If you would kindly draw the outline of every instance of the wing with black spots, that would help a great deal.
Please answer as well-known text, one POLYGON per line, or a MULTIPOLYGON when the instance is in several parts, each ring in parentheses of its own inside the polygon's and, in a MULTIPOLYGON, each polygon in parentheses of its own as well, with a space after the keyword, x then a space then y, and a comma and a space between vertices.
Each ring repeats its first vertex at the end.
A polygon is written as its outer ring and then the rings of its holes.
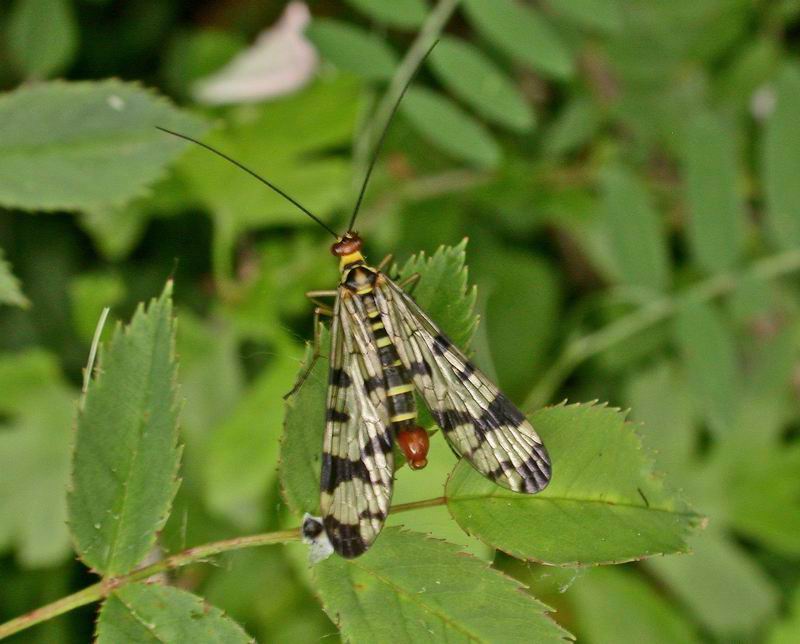
POLYGON ((415 386, 450 445, 482 474, 502 486, 518 492, 535 493, 545 488, 551 478, 551 462, 542 441, 522 412, 444 336, 437 326, 403 290, 386 276, 381 275, 376 288, 376 297, 384 324, 397 349, 404 366, 412 373, 415 386))
POLYGON ((393 468, 392 437, 384 388, 373 383, 382 382, 380 362, 358 301, 341 291, 336 301, 331 329, 330 365, 321 474, 321 509, 323 525, 335 551, 344 557, 353 558, 365 552, 378 536, 387 517, 392 492, 393 468))

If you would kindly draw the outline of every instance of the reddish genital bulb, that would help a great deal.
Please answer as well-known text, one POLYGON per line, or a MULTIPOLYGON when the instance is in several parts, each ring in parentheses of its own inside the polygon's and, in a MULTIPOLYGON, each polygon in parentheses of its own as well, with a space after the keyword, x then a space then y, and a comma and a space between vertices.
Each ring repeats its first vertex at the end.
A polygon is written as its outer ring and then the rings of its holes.
POLYGON ((410 467, 415 470, 424 468, 427 464, 427 457, 429 446, 429 438, 427 433, 422 427, 416 426, 404 428, 397 434, 396 441, 403 452, 410 467))

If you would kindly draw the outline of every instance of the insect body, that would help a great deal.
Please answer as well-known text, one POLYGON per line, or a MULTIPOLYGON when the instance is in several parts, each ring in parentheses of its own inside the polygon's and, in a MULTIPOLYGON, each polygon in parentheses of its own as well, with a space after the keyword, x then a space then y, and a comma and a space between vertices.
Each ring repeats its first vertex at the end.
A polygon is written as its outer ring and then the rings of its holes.
POLYGON ((332 315, 329 388, 321 474, 321 508, 323 525, 335 551, 346 558, 360 555, 375 541, 388 514, 393 482, 393 443, 397 441, 412 468, 425 467, 427 452, 427 432, 416 424, 415 391, 420 395, 455 452, 468 459, 477 470, 502 486, 518 492, 535 493, 546 487, 551 475, 550 461, 543 444, 525 417, 444 335, 403 289, 377 268, 367 265, 361 252, 361 238, 349 231, 331 249, 340 259, 341 278, 332 315))
POLYGON ((366 551, 379 535, 390 508, 394 469, 393 445, 397 442, 411 468, 419 469, 427 464, 428 433, 417 424, 415 393, 420 396, 455 453, 466 459, 482 474, 502 486, 521 493, 537 493, 550 482, 551 464, 542 442, 523 414, 448 340, 408 294, 378 267, 368 266, 361 252, 362 242, 352 228, 391 119, 411 81, 410 77, 398 96, 374 150, 345 234, 341 236, 295 199, 259 174, 214 147, 188 136, 159 127, 162 131, 195 143, 240 168, 293 204, 337 239, 331 250, 340 261, 341 280, 337 290, 308 295, 335 295, 334 309, 317 309, 332 314, 329 383, 322 459, 320 500, 322 524, 310 517, 304 522, 303 533, 316 546, 323 530, 335 551, 345 557, 355 557, 366 551))

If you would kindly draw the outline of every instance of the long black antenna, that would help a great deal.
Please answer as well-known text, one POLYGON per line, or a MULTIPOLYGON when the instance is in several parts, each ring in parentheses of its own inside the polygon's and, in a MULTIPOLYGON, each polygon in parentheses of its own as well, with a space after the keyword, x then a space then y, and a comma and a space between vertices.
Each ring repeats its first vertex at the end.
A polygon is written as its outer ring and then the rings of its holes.
POLYGON ((208 144, 184 134, 179 133, 160 126, 156 126, 157 129, 169 134, 196 144, 224 159, 255 178, 291 203, 316 222, 332 235, 338 239, 339 235, 331 228, 315 215, 296 200, 274 184, 240 162, 208 144))
POLYGON ((421 59, 406 83, 393 106, 384 128, 375 146, 357 199, 351 216, 347 231, 352 231, 355 221, 364 197, 368 183, 390 126, 402 100, 422 65, 439 41, 437 39, 429 48, 421 59))

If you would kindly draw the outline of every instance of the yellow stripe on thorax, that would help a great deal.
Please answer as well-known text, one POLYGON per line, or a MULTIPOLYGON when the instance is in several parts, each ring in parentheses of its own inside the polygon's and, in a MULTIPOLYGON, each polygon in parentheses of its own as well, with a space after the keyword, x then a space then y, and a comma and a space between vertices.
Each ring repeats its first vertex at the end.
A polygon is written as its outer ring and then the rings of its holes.
POLYGON ((356 252, 346 255, 341 256, 340 261, 340 271, 344 271, 345 266, 360 261, 364 261, 364 257, 360 251, 356 251, 356 252))

